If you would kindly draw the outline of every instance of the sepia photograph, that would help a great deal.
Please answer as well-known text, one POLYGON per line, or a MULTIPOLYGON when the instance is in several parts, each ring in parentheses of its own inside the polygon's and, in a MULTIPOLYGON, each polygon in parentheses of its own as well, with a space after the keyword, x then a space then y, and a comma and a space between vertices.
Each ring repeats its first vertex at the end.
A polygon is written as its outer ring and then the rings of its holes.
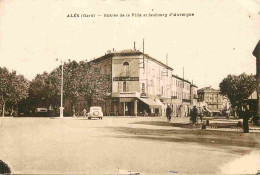
POLYGON ((0 174, 71 175, 151 175, 192 174, 260 175, 260 0, 88 0, 0 0, 0 174))

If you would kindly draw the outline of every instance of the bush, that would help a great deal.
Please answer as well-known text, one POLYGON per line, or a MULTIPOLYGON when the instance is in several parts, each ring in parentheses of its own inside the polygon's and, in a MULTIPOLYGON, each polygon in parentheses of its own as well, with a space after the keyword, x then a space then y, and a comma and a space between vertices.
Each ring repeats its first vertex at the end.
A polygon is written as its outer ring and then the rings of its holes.
POLYGON ((10 168, 6 163, 1 160, 0 161, 0 174, 9 173, 11 173, 11 169, 10 168))

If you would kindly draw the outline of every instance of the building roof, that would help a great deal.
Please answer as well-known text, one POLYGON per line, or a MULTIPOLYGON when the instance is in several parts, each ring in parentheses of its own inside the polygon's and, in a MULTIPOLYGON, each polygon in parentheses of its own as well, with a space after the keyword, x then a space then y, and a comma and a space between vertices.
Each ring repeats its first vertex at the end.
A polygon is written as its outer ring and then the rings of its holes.
MULTIPOLYGON (((191 82, 180 77, 176 75, 172 75, 172 77, 174 77, 178 79, 188 83, 191 84, 191 82)), ((195 85, 194 84, 194 86, 195 86, 195 85)))
POLYGON ((153 58, 147 54, 142 54, 144 53, 138 50, 128 49, 126 50, 122 50, 117 52, 115 51, 108 51, 108 53, 100 57, 90 61, 91 62, 96 62, 109 58, 116 56, 136 56, 143 55, 148 59, 153 61, 168 69, 172 70, 174 69, 165 64, 160 61, 159 61, 154 58, 153 58))
POLYGON ((190 85, 197 88, 199 87, 193 84, 190 85))
POLYGON ((209 86, 210 87, 205 87, 198 90, 199 91, 212 91, 219 92, 221 90, 217 90, 209 86))

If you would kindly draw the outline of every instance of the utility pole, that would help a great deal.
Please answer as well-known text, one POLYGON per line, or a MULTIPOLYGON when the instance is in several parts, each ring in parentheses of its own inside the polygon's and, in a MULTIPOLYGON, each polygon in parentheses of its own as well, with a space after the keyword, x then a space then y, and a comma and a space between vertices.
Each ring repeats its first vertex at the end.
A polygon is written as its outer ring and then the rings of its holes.
POLYGON ((60 113, 60 117, 63 118, 63 108, 64 110, 63 103, 63 61, 61 60, 62 67, 61 76, 61 102, 60 113))
POLYGON ((144 38, 143 41, 143 67, 145 73, 145 68, 144 55, 144 38))
POLYGON ((183 80, 184 78, 184 65, 183 67, 183 80))
MULTIPOLYGON (((64 63, 62 59, 60 60, 61 62, 61 97, 60 112, 60 118, 63 118, 63 109, 64 111, 63 102, 63 79, 64 79, 63 75, 64 69, 64 64, 63 66, 64 63)), ((56 57, 56 61, 59 61, 58 57, 57 59, 56 57)))
MULTIPOLYGON (((166 53, 166 65, 168 66, 168 53, 166 53)), ((167 69, 166 75, 168 76, 168 67, 167 69)))

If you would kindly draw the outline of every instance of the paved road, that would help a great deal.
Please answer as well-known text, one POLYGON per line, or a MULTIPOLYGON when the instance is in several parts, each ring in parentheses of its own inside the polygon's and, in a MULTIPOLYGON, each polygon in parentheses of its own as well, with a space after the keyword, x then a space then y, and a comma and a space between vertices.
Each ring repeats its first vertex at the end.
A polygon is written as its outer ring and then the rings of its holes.
MULTIPOLYGON (((252 148, 256 150, 259 143, 254 140, 254 136, 237 133, 231 133, 230 138, 237 137, 229 144, 229 136, 225 136, 226 140, 219 142, 220 133, 210 133, 206 131, 194 130, 171 125, 171 123, 167 123, 165 117, 119 118, 106 117, 102 120, 89 120, 81 118, 0 118, 0 159, 6 162, 11 168, 13 173, 61 174, 117 174, 119 170, 129 170, 146 174, 173 174, 173 172, 178 172, 178 174, 200 174, 205 173, 210 174, 222 172, 222 167, 243 155, 249 154, 252 148), (236 141, 240 143, 239 139, 243 140, 247 139, 252 142, 250 147, 243 144, 237 146, 236 141)), ((174 118, 172 123, 180 123, 187 122, 189 118, 179 119, 174 118)))

